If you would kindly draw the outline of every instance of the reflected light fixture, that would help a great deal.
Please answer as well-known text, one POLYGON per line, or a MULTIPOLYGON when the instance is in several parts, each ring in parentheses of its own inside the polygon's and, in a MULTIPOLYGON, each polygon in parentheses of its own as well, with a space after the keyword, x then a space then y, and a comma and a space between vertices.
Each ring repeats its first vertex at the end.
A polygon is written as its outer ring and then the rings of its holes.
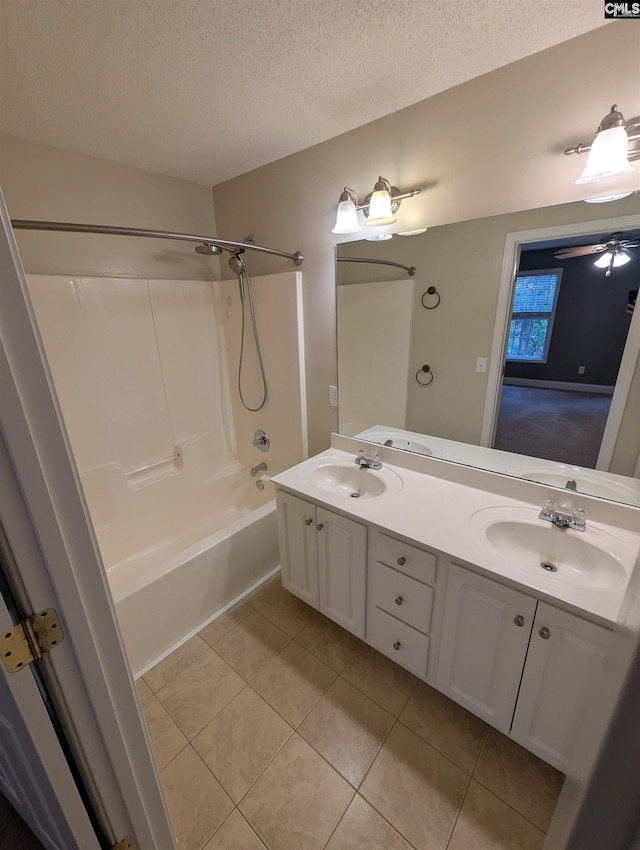
POLYGON ((374 186, 373 190, 365 199, 364 203, 360 204, 355 191, 346 186, 340 195, 335 226, 331 231, 335 234, 357 233, 362 229, 357 216, 357 210, 364 210, 366 226, 377 227, 392 224, 397 220, 395 216, 403 199, 414 196, 420 193, 421 189, 411 189, 406 192, 402 193, 395 187, 390 185, 389 181, 380 176, 374 186))
MULTIPOLYGON (((630 144, 640 140, 640 116, 635 117, 626 122, 623 115, 614 103, 607 115, 602 119, 592 142, 583 142, 564 151, 565 155, 588 153, 586 165, 580 177, 576 180, 576 184, 589 184, 630 174, 636 171, 629 161, 640 158, 640 147, 630 144)), ((598 203, 616 200, 631 194, 632 189, 620 191, 619 190, 587 200, 598 203)))
POLYGON ((602 269, 606 269, 606 277, 610 276, 612 268, 617 268, 627 264, 631 260, 631 256, 627 250, 621 247, 615 247, 606 251, 594 261, 594 266, 602 269))

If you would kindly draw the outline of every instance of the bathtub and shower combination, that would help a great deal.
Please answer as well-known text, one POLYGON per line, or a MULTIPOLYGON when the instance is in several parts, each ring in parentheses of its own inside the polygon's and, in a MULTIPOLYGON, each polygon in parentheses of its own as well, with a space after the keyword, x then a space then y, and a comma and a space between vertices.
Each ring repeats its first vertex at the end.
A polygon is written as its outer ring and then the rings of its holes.
MULTIPOLYGON (((118 619, 133 672, 140 674, 273 572, 279 565, 275 503, 270 476, 307 457, 306 441, 301 274, 294 271, 253 278, 253 292, 240 292, 241 265, 231 266, 236 278, 224 282, 27 275, 32 301, 115 604, 118 619), (242 315, 243 306, 254 306, 261 355, 251 334, 252 317, 242 315), (269 449, 254 437, 256 430, 269 434, 269 449), (264 371, 269 388, 263 405, 264 389, 260 371, 264 371)), ((288 255, 299 265, 301 255, 288 255)))

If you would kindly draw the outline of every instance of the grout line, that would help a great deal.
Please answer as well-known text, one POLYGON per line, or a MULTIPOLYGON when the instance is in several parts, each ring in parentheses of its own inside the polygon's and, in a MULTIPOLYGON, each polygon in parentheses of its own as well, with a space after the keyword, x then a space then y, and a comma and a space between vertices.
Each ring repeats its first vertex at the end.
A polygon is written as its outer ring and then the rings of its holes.
POLYGON ((546 835, 546 831, 517 809, 512 804, 505 800, 494 790, 489 787, 475 777, 472 777, 477 784, 503 804, 509 808, 520 817, 539 831, 546 835))

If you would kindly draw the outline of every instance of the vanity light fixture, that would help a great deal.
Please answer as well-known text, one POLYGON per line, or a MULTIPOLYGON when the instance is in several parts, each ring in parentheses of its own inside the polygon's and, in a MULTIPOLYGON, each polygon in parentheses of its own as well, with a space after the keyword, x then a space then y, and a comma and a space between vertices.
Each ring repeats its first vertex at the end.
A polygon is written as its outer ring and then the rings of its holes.
POLYGON ((402 193, 395 187, 390 185, 389 181, 380 176, 373 189, 366 197, 364 203, 359 204, 357 195, 354 190, 345 187, 339 198, 336 222, 332 232, 336 234, 356 233, 362 229, 357 217, 357 210, 363 210, 366 218, 365 224, 372 227, 383 226, 395 223, 396 219, 395 215, 400 206, 401 200, 420 194, 421 189, 411 189, 406 192, 402 193))
MULTIPOLYGON (((629 145, 640 140, 640 115, 627 121, 614 103, 607 115, 602 119, 592 142, 583 142, 564 151, 565 155, 588 153, 588 158, 582 175, 576 180, 576 184, 588 184, 633 173, 635 169, 628 160, 640 159, 640 146, 629 145)), ((588 200, 599 203, 615 200, 629 195, 633 190, 617 191, 588 200)))

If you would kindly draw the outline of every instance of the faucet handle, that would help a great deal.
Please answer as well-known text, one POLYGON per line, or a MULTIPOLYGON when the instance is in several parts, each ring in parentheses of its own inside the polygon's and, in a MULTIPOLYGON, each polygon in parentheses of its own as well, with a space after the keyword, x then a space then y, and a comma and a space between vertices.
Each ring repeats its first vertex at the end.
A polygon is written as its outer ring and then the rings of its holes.
POLYGON ((552 499, 549 499, 544 501, 542 505, 541 510, 539 517, 543 519, 551 519, 558 510, 558 502, 552 499))
POLYGON ((571 518, 571 524, 574 529, 580 530, 584 530, 586 527, 586 522, 588 517, 588 513, 585 509, 581 508, 576 508, 572 511, 571 518))

